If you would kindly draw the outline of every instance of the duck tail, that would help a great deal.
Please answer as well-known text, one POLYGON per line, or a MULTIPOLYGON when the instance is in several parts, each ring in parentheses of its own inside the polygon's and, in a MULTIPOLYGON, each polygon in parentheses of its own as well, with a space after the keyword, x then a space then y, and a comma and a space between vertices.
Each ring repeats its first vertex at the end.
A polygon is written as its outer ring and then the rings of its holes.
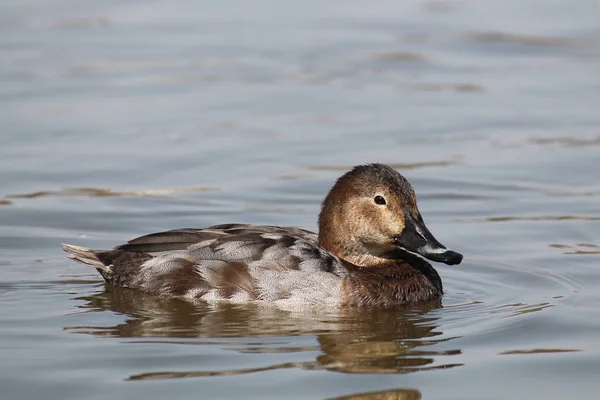
POLYGON ((62 244, 64 250, 68 253, 70 258, 82 263, 95 267, 96 269, 106 281, 117 286, 130 287, 137 285, 136 278, 144 263, 154 258, 150 255, 145 253, 140 253, 121 250, 97 250, 66 244, 62 244))
POLYGON ((87 248, 66 244, 62 244, 63 250, 69 254, 68 257, 84 264, 90 265, 94 267, 104 276, 112 272, 111 265, 107 265, 98 258, 98 252, 94 250, 87 248))

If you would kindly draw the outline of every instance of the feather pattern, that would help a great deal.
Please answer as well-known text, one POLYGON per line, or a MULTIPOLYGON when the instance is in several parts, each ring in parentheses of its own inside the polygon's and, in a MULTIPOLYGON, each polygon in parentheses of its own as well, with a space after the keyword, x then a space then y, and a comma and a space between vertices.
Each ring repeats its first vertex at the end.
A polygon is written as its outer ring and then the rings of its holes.
MULTIPOLYGON (((102 274, 106 282, 158 294, 208 300, 261 301, 288 303, 317 302, 312 294, 316 288, 321 287, 319 299, 325 302, 338 301, 342 278, 348 274, 342 260, 318 246, 315 234, 303 229, 256 225, 228 224, 212 226, 205 229, 179 229, 142 236, 103 253, 113 253, 113 260, 104 260, 111 264, 114 259, 119 258, 118 273, 102 274)), ((64 245, 65 250, 78 260, 85 260, 98 268, 105 267, 100 258, 100 252, 75 246, 64 245)))

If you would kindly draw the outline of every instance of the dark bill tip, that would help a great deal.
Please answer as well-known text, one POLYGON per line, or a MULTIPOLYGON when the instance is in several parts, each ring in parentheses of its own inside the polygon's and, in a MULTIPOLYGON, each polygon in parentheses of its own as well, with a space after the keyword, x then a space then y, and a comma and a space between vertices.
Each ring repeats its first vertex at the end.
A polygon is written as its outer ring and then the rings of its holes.
POLYGON ((456 265, 461 263, 463 259, 463 255, 454 251, 446 249, 445 251, 441 252, 437 249, 434 251, 427 251, 427 249, 423 249, 423 250, 420 254, 432 261, 440 262, 444 263, 448 265, 456 265))

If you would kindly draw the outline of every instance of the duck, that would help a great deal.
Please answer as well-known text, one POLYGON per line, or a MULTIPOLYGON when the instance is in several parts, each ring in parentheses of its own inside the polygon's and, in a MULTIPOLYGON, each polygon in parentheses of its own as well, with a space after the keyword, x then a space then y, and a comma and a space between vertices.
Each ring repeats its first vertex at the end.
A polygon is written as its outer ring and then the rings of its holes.
POLYGON ((323 201, 318 219, 319 234, 301 228, 234 223, 215 225, 204 228, 186 228, 153 233, 133 239, 110 250, 96 250, 68 244, 61 245, 71 259, 94 267, 108 284, 137 290, 165 297, 175 297, 189 300, 272 303, 284 306, 314 305, 330 307, 391 307, 417 303, 441 298, 443 291, 442 281, 436 270, 425 259, 450 265, 460 264, 464 256, 443 246, 427 228, 417 206, 415 191, 407 179, 395 169, 385 164, 374 163, 356 166, 338 178, 323 201))

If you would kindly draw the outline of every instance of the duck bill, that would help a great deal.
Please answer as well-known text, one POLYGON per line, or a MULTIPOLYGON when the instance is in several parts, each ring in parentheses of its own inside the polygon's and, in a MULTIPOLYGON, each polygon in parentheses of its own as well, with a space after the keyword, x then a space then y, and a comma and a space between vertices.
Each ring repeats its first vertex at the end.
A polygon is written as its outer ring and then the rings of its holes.
POLYGON ((450 265, 459 265, 463 258, 462 254, 453 251, 447 248, 436 239, 426 227, 422 219, 416 220, 411 215, 405 215, 405 227, 402 233, 394 237, 396 244, 400 247, 411 252, 416 253, 432 261, 441 262, 450 265))

